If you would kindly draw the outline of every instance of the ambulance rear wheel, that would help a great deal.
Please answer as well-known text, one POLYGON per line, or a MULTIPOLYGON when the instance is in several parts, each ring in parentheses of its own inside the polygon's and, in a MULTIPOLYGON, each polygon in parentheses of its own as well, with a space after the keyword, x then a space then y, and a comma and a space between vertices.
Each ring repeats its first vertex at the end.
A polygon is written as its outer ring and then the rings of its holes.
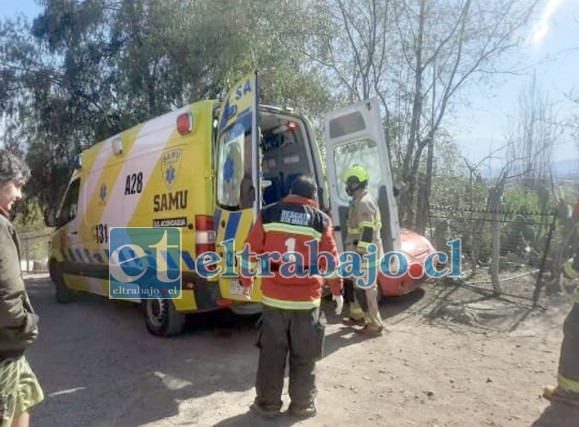
POLYGON ((146 299, 144 303, 145 307, 145 318, 147 328, 152 335, 168 337, 181 333, 185 324, 185 315, 176 311, 175 307, 171 300, 167 299, 146 299))
POLYGON ((56 302, 62 304, 69 303, 73 300, 74 294, 65 284, 61 270, 55 262, 50 263, 49 272, 51 279, 55 285, 55 296, 56 302))

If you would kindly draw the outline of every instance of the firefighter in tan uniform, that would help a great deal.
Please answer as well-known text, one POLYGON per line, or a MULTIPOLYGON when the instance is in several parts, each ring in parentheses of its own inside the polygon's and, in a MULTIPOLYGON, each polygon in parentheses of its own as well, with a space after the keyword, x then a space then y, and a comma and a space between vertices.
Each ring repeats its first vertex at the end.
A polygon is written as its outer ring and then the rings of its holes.
MULTIPOLYGON (((367 253, 370 244, 376 245, 377 249, 376 259, 379 263, 383 255, 383 249, 381 237, 381 219, 377 202, 367 189, 369 175, 363 167, 356 165, 347 170, 342 177, 345 184, 347 193, 353 198, 349 209, 347 225, 346 251, 355 251, 363 255, 367 253)), ((363 325, 362 333, 373 336, 381 335, 384 328, 378 307, 377 294, 378 290, 376 282, 367 287, 361 289, 354 282, 353 287, 354 301, 350 302, 350 316, 344 322, 349 325, 363 325)), ((379 265, 371 266, 362 264, 365 272, 367 268, 379 268, 379 265)))
MULTIPOLYGON (((577 288, 574 294, 573 301, 574 303, 571 311, 565 319, 563 328, 564 336, 561 348, 557 381, 558 383, 557 387, 548 386, 544 388, 543 396, 550 401, 556 401, 579 407, 579 288, 577 288)), ((579 280, 579 250, 577 250, 574 257, 566 262, 563 269, 563 275, 570 279, 579 280)), ((576 226, 579 226, 579 203, 578 201, 573 214, 576 226)))

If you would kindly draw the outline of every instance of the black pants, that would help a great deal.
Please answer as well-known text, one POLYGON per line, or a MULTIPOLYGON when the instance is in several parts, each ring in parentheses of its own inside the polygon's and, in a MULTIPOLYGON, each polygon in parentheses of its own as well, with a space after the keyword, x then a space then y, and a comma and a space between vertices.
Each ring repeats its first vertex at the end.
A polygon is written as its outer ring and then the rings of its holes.
POLYGON ((571 311, 565 319, 563 328, 564 336, 562 343, 559 364, 559 386, 571 397, 575 399, 579 399, 579 290, 577 290, 574 297, 575 302, 571 311))
POLYGON ((358 287, 357 288, 351 280, 347 279, 344 282, 344 302, 347 303, 353 302, 357 300, 360 306, 364 312, 368 312, 368 305, 367 298, 365 290, 358 287))
POLYGON ((314 401, 317 393, 315 382, 315 362, 322 357, 325 326, 325 319, 319 308, 307 310, 285 310, 264 306, 259 326, 257 344, 260 349, 259 363, 256 381, 257 403, 269 410, 279 410, 282 405, 281 398, 287 357, 289 352, 289 394, 294 408, 304 408, 314 401))

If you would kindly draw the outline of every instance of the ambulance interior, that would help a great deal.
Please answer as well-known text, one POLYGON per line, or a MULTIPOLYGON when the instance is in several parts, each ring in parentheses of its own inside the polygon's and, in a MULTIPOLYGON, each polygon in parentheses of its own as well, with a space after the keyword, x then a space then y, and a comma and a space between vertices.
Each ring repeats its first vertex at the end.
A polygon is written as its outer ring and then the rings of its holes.
POLYGON ((262 111, 260 115, 260 124, 261 136, 260 146, 262 166, 262 199, 264 205, 276 202, 288 194, 294 180, 301 174, 308 174, 314 176, 314 163, 312 157, 311 145, 308 141, 308 135, 304 122, 294 117, 286 116, 276 113, 270 113, 262 111))

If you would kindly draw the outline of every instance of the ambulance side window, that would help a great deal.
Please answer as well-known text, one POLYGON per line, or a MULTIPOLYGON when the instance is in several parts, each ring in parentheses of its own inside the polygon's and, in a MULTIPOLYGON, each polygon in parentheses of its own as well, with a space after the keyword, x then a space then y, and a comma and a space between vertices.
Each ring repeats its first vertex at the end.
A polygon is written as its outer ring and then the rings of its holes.
POLYGON ((252 184, 251 137, 251 133, 244 128, 241 124, 235 124, 233 127, 224 133, 219 142, 219 152, 217 164, 217 200, 220 206, 231 209, 245 209, 253 206, 254 196, 254 190, 252 184))
POLYGON ((63 203, 57 218, 58 218, 58 225, 61 226, 69 222, 75 218, 77 213, 78 207, 80 184, 80 178, 72 182, 71 183, 64 197, 63 203))

